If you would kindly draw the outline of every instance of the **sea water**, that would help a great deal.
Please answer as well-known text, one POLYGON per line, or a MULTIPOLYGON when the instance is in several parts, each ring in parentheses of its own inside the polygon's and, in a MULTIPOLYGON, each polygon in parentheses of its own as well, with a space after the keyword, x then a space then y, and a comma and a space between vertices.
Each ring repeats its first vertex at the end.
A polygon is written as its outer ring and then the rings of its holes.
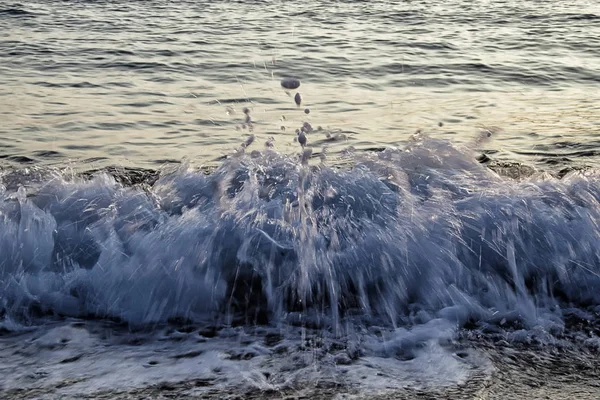
POLYGON ((0 22, 4 28, 0 101, 3 164, 0 191, 0 326, 3 332, 2 390, 45 388, 43 393, 71 396, 148 387, 158 382, 187 382, 177 390, 283 390, 336 385, 370 394, 406 388, 448 387, 494 376, 494 350, 481 350, 482 342, 508 346, 596 349, 600 280, 599 254, 600 178, 596 165, 598 35, 594 35, 598 6, 582 1, 571 4, 522 2, 438 5, 434 4, 227 2, 51 2, 2 5, 0 22))

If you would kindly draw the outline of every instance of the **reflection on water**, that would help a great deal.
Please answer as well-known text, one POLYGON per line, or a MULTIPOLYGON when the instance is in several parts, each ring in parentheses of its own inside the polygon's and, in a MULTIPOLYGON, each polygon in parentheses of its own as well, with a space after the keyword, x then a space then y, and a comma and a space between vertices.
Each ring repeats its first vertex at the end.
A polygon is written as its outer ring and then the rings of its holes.
POLYGON ((397 4, 392 2, 327 4, 313 1, 289 3, 176 2, 30 2, 0 9, 0 119, 0 156, 10 161, 64 163, 67 159, 99 166, 110 164, 144 166, 189 158, 208 165, 239 144, 245 132, 243 107, 250 107, 255 135, 262 141, 274 136, 276 147, 284 152, 295 148, 293 131, 305 121, 324 129, 309 138, 309 146, 329 146, 332 154, 350 145, 363 150, 405 143, 417 129, 469 145, 482 127, 502 128, 484 147, 497 157, 530 162, 568 162, 588 156, 580 161, 593 164, 598 148, 600 41, 600 7, 594 2, 579 0, 571 3, 522 1, 438 4, 431 2, 397 4), (286 93, 279 83, 282 76, 300 76, 303 107, 294 105, 294 92, 286 93))

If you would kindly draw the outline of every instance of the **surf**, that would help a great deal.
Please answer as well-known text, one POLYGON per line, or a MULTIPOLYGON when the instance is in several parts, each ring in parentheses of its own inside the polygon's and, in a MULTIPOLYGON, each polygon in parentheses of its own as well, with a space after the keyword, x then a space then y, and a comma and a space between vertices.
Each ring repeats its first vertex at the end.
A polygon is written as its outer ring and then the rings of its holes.
POLYGON ((185 165, 160 175, 155 182, 127 186, 103 171, 86 178, 55 173, 38 183, 21 182, 1 191, 1 301, 3 317, 30 324, 42 315, 118 319, 134 325, 144 325, 181 318, 195 322, 217 314, 248 323, 285 323, 298 313, 311 316, 325 326, 341 332, 347 318, 364 325, 376 321, 392 328, 423 323, 439 317, 461 326, 511 323, 531 328, 541 326, 552 335, 564 329, 562 310, 571 306, 586 307, 598 304, 598 227, 600 185, 596 171, 576 172, 559 179, 541 173, 519 181, 502 177, 475 160, 469 150, 455 147, 449 142, 421 136, 404 148, 375 152, 350 152, 344 167, 313 159, 304 161, 272 149, 235 152, 210 173, 185 165))

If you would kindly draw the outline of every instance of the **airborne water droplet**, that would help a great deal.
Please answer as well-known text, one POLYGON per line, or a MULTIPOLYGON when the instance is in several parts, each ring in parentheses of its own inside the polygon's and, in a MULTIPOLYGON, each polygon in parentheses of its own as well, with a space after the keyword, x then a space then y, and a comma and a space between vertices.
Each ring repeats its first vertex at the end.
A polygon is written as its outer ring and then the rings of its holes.
POLYGON ((303 152, 301 157, 301 161, 303 165, 306 165, 312 154, 312 149, 310 148, 306 148, 303 152))
POLYGON ((307 139, 303 131, 298 134, 298 140, 299 144, 303 147, 306 145, 307 141, 307 139))
POLYGON ((321 162, 325 162, 327 157, 328 148, 324 146, 321 151, 320 158, 321 162))
POLYGON ((302 97, 301 97, 300 93, 296 93, 295 97, 294 98, 295 103, 299 106, 300 106, 302 101, 302 97))
POLYGON ((302 128, 301 126, 301 131, 305 132, 306 133, 312 133, 314 129, 312 127, 309 122, 304 122, 302 128))
POLYGON ((295 78, 285 78, 281 80, 281 86, 286 89, 292 90, 296 89, 300 87, 300 80, 299 80, 295 78))

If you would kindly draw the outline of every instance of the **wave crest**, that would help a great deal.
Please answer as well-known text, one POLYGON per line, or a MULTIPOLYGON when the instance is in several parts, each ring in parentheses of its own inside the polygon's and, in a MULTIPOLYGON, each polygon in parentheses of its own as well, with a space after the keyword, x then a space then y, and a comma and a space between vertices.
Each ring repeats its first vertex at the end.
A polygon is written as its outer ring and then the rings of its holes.
POLYGON ((268 148, 265 152, 238 152, 209 174, 186 166, 162 175, 150 185, 125 185, 106 173, 97 173, 90 179, 54 175, 26 189, 3 188, 0 206, 0 301, 3 317, 31 321, 41 314, 119 318, 131 324, 147 324, 181 317, 194 321, 228 316, 243 323, 292 322, 299 311, 304 318, 339 329, 346 318, 382 323, 391 327, 443 318, 462 325, 515 323, 526 327, 541 326, 553 333, 564 328, 561 309, 568 305, 598 306, 599 262, 600 181, 596 172, 573 173, 560 180, 539 174, 520 181, 503 178, 473 159, 467 150, 457 149, 447 142, 420 137, 403 149, 387 149, 378 153, 348 153, 349 168, 306 164, 268 148))

